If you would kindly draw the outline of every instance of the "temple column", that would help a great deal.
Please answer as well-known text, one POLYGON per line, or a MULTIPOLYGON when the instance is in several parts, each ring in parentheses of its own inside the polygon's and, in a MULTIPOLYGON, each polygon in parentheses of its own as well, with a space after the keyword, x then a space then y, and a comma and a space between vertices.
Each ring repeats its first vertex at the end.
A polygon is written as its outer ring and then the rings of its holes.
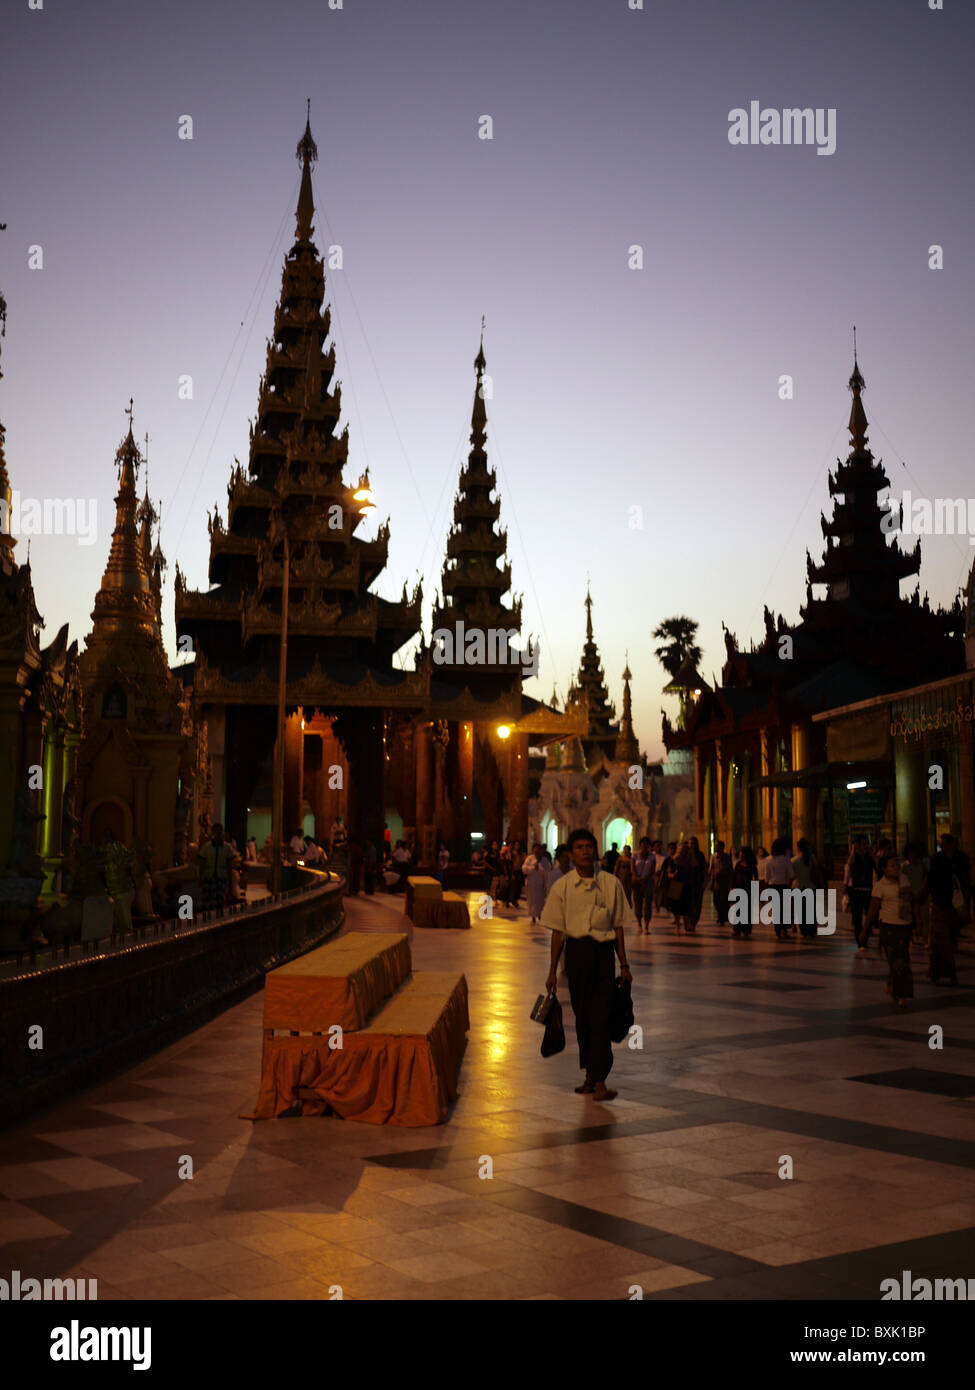
POLYGON ((704 806, 704 779, 702 771, 702 762, 701 745, 695 744, 693 752, 694 756, 695 811, 698 837, 703 841, 705 833, 704 806))
MULTIPOLYGON (((792 793, 792 841, 793 845, 802 837, 813 840, 815 836, 815 826, 813 822, 811 792, 807 788, 794 786, 792 793)), ((794 723, 791 727, 792 771, 797 774, 808 766, 809 726, 807 723, 794 723)))
POLYGON ((284 791, 282 835, 286 844, 302 825, 303 787, 303 751, 304 737, 302 725, 303 713, 300 707, 295 713, 286 717, 284 745, 284 791))
MULTIPOLYGON (((775 820, 776 809, 773 799, 773 788, 763 785, 760 790, 761 812, 761 843, 766 849, 778 833, 775 820)), ((772 772, 771 755, 768 730, 764 728, 760 730, 760 773, 763 780, 768 778, 772 772)))
POLYGON ((453 851, 456 858, 466 863, 470 861, 473 800, 473 753, 474 737, 473 722, 463 721, 456 726, 456 769, 455 833, 453 851))
POLYGON ((727 812, 725 764, 725 753, 723 741, 719 739, 715 741, 714 790, 715 813, 713 819, 713 828, 716 838, 725 838, 727 830, 727 812))
POLYGON ((42 900, 50 900, 58 897, 59 887, 58 879, 61 865, 61 845, 64 745, 64 726, 49 720, 45 729, 43 743, 43 788, 41 804, 45 818, 42 824, 42 854, 44 879, 41 895, 42 900))
POLYGON ((380 710, 369 709, 356 712, 355 721, 343 739, 349 764, 348 793, 348 820, 349 836, 357 839, 364 846, 370 841, 376 845, 380 858, 382 853, 385 798, 384 777, 383 715, 380 710))
POLYGON ((208 712, 206 749, 210 766, 210 783, 209 828, 216 823, 223 823, 225 818, 225 754, 227 711, 225 706, 211 706, 208 712))
POLYGON ((510 735, 508 753, 509 821, 508 832, 509 838, 520 841, 524 845, 527 839, 528 823, 528 755, 529 739, 527 734, 514 732, 510 735))
POLYGON ((416 830, 418 842, 424 828, 433 825, 433 770, 432 725, 427 721, 422 721, 417 728, 415 737, 416 793, 416 830))

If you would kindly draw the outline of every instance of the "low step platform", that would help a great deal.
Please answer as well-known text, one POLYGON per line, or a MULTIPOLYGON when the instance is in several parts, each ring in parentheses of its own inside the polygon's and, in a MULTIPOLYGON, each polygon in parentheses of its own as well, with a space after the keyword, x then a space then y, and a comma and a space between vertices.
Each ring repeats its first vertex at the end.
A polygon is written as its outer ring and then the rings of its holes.
POLYGON ((361 1029, 411 974, 411 959, 408 936, 401 933, 351 932, 268 973, 265 980, 264 1017, 265 1034, 270 1030, 293 1032, 326 1033, 335 1024, 347 1032, 361 1029))
POLYGON ((415 902, 413 920, 416 928, 468 929, 472 926, 467 902, 461 895, 451 892, 445 892, 441 900, 419 899, 415 902))
POLYGON ((253 1118, 272 1118, 299 1108, 302 1115, 336 1114, 360 1122, 418 1128, 444 1122, 450 1102, 456 1098, 459 1069, 469 1026, 467 978, 444 972, 423 972, 413 975, 363 1029, 343 1035, 341 1048, 330 1047, 328 1037, 266 1037, 261 1092, 253 1118))

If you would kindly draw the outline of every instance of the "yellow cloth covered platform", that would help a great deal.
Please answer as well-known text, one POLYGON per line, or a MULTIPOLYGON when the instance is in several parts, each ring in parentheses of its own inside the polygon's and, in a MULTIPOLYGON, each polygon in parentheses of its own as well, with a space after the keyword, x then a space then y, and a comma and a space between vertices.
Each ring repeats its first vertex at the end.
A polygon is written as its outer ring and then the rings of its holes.
POLYGON ((326 1032, 331 1025, 339 1024, 345 1032, 361 1029, 410 974, 411 960, 408 937, 400 933, 351 932, 268 973, 265 981, 264 1028, 303 1032, 326 1032))
POLYGON ((420 899, 414 905, 413 923, 418 928, 432 928, 465 929, 470 928, 471 922, 467 903, 460 895, 448 892, 443 894, 442 900, 420 899))
POLYGON ((440 901, 442 894, 442 886, 438 879, 427 876, 414 875, 407 878, 405 898, 405 913, 415 924, 415 905, 422 901, 440 901))
POLYGON ((261 1091, 254 1114, 248 1118, 274 1118, 300 1103, 303 1116, 333 1112, 349 1120, 407 1127, 427 1126, 444 1122, 449 1104, 456 1097, 459 1068, 469 1024, 467 983, 465 977, 443 972, 425 972, 414 975, 361 1031, 344 1034, 341 1049, 330 1050, 328 1037, 266 1037, 261 1091))

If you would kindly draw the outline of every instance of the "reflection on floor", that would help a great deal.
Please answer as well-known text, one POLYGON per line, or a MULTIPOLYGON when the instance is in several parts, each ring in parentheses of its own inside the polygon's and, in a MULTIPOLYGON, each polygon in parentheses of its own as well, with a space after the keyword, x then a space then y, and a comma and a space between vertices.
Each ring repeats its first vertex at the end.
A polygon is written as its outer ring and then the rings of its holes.
MULTIPOLYGON (((420 1299, 629 1298, 638 1285, 646 1298, 878 1298, 880 1281, 907 1269, 929 1278, 975 1276, 975 1030, 971 952, 960 955, 961 989, 938 989, 924 982, 922 956, 915 955, 916 997, 911 1013, 894 1011, 884 991, 886 968, 876 954, 856 956, 846 918, 833 937, 777 942, 767 928, 740 942, 705 919, 695 936, 675 938, 662 916, 650 936, 629 938, 641 1047, 617 1046, 613 1081, 620 1098, 602 1107, 572 1092, 579 1079, 565 987, 569 1047, 559 1058, 540 1058, 541 1029, 527 1017, 547 971, 547 934, 512 911, 481 920, 472 907, 472 930, 418 932, 413 947, 415 969, 465 971, 470 986, 472 1030, 461 1072, 461 1094, 445 1126, 411 1132, 310 1117, 251 1124, 237 1117, 254 1102, 260 1066, 262 996, 258 993, 175 1046, 0 1138, 0 1274, 97 1278, 100 1299, 330 1298, 420 1299), (943 1050, 931 1048, 930 1028, 943 1028, 943 1050)), ((350 899, 347 928, 388 930, 400 921, 401 900, 350 899)))

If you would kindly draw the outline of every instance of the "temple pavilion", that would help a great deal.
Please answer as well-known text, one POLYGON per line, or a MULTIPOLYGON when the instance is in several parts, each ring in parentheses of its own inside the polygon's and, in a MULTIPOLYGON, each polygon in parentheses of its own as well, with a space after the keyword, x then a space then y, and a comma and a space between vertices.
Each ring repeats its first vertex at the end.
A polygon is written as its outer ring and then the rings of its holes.
MULTIPOLYGON (((216 509, 210 520, 209 590, 191 590, 177 567, 175 582, 176 627, 181 647, 192 649, 193 660, 178 670, 192 693, 198 767, 192 833, 197 838, 217 819, 237 841, 269 831, 279 674, 285 678, 284 789, 283 832, 287 839, 300 826, 324 839, 337 816, 344 816, 352 837, 381 844, 385 821, 396 834, 415 836, 424 861, 431 861, 437 840, 446 840, 457 857, 467 858, 475 822, 487 839, 527 833, 529 744, 576 725, 522 693, 523 668, 489 641, 481 657, 426 646, 421 630, 421 585, 392 603, 371 592, 388 559, 389 520, 370 541, 357 533, 373 506, 367 473, 346 483, 350 434, 338 428, 341 403, 322 259, 313 239, 312 169, 318 154, 309 123, 296 149, 301 171, 294 243, 287 254, 245 470, 238 463, 229 480, 226 524, 216 509), (419 638, 413 669, 397 664, 402 647, 419 638), (287 619, 282 621, 287 572, 287 619)), ((521 619, 521 600, 503 601, 512 584, 504 533, 496 530, 500 506, 486 452, 483 339, 477 358, 469 460, 461 473, 433 629, 517 632, 521 619)))
POLYGON ((918 671, 934 681, 965 669, 960 608, 934 610, 916 589, 908 599, 900 595, 901 581, 920 572, 920 543, 908 552, 888 542, 881 522, 887 511, 878 496, 891 482, 868 446, 868 424, 862 398, 865 383, 855 357, 851 378, 850 453, 827 479, 834 512, 821 520, 826 552, 818 564, 806 553, 806 596, 798 624, 789 625, 766 607, 764 640, 743 652, 732 633, 725 629, 726 661, 716 689, 704 688, 687 708, 684 729, 675 728, 664 718, 665 746, 693 750, 697 825, 703 846, 715 839, 768 847, 777 836, 807 837, 827 860, 845 853, 851 829, 878 831, 888 824, 894 774, 889 735, 866 727, 843 748, 827 746, 826 724, 813 716, 869 700, 908 685, 918 671), (851 800, 850 783, 860 784, 851 800))

